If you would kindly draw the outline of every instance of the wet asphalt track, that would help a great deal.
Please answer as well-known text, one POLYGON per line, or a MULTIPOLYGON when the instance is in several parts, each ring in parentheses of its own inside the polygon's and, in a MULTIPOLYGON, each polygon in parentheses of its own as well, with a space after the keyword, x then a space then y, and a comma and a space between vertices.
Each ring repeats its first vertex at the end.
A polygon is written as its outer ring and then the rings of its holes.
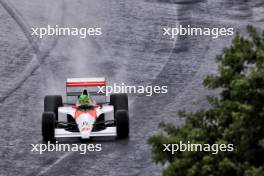
MULTIPOLYGON (((253 24, 263 29, 264 15, 264 2, 260 0, 249 1, 243 0, 212 0, 208 1, 198 0, 173 0, 174 4, 165 0, 153 1, 134 0, 110 1, 98 0, 86 1, 82 0, 78 1, 63 0, 55 1, 37 1, 0 0, 0 45, 0 127, 1 131, 0 144, 0 175, 114 175, 130 176, 135 175, 161 175, 161 167, 156 165, 151 161, 150 148, 146 142, 147 138, 158 131, 157 126, 162 121, 173 122, 177 124, 183 123, 176 115, 177 110, 184 108, 192 110, 207 106, 204 96, 210 93, 202 87, 202 81, 205 75, 216 72, 215 56, 220 53, 221 49, 232 40, 228 37, 213 39, 206 37, 180 37, 175 40, 171 40, 161 35, 163 26, 174 26, 179 24, 212 27, 226 26, 233 27, 243 33, 247 24, 253 24), (47 94, 64 94, 64 82, 67 77, 83 77, 86 76, 107 76, 110 83, 114 82, 139 85, 146 84, 170 86, 168 94, 149 97, 134 95, 130 96, 131 135, 129 140, 116 141, 111 139, 95 139, 90 143, 102 143, 102 152, 90 152, 85 155, 81 155, 76 152, 54 152, 39 154, 30 152, 31 148, 30 144, 42 143, 40 130, 41 124, 41 113, 43 109, 43 97, 47 94), (46 26, 48 24, 55 24, 73 27, 99 26, 103 28, 103 35, 96 38, 79 39, 75 38, 59 37, 48 38, 40 40, 29 35, 30 27, 46 26)), ((60 143, 80 143, 79 139, 60 139, 60 143)))

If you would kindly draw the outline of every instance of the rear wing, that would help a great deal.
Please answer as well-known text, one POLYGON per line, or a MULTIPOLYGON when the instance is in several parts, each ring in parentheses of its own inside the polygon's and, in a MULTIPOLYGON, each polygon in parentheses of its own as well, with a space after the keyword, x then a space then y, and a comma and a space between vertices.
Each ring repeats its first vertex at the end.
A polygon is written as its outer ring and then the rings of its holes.
POLYGON ((99 103, 107 102, 106 101, 106 93, 105 89, 107 84, 106 83, 106 79, 103 77, 100 77, 96 78, 68 78, 66 81, 66 90, 67 102, 70 103, 75 103, 77 99, 78 96, 82 93, 83 89, 86 89, 94 100, 99 103))

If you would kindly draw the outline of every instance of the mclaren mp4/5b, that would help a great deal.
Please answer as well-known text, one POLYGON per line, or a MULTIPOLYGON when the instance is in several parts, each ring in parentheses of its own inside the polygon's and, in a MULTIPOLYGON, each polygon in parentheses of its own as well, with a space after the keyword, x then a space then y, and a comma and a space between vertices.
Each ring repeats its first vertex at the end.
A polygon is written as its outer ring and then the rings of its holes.
POLYGON ((79 137, 82 139, 89 139, 90 137, 107 136, 114 136, 118 138, 127 138, 129 134, 129 123, 128 102, 128 98, 126 94, 110 94, 110 102, 108 96, 104 93, 98 90, 106 87, 106 82, 105 78, 71 78, 66 80, 66 92, 67 102, 63 103, 61 95, 49 95, 44 97, 44 111, 42 115, 42 136, 45 141, 52 141, 57 138, 70 137, 79 137), (64 116, 64 121, 58 120, 64 116))

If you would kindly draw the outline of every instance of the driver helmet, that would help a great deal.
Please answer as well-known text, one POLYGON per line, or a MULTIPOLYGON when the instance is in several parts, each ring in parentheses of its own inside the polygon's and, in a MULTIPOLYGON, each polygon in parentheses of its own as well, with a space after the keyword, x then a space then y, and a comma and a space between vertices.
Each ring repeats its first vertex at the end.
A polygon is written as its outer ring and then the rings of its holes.
POLYGON ((91 100, 89 94, 81 94, 78 99, 78 106, 89 106, 91 102, 91 100))

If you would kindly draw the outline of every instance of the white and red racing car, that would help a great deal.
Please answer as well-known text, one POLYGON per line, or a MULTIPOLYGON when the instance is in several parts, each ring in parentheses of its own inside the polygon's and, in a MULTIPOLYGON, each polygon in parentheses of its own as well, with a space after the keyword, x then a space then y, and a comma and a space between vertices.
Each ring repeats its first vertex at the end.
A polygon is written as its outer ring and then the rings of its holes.
POLYGON ((118 138, 126 138, 129 134, 129 125, 128 102, 128 98, 126 94, 110 94, 110 101, 108 101, 109 97, 107 97, 103 88, 105 89, 106 83, 105 78, 71 78, 66 80, 66 92, 67 102, 63 103, 61 95, 51 95, 45 96, 44 103, 44 111, 42 115, 42 136, 45 141, 51 141, 61 137, 79 137, 83 139, 89 139, 90 137, 105 136, 115 136, 118 138), (95 105, 86 109, 81 109, 75 106, 75 103, 78 97, 82 92, 84 88, 91 96, 96 103, 95 105), (62 121, 58 120, 64 115, 66 120, 62 121))

